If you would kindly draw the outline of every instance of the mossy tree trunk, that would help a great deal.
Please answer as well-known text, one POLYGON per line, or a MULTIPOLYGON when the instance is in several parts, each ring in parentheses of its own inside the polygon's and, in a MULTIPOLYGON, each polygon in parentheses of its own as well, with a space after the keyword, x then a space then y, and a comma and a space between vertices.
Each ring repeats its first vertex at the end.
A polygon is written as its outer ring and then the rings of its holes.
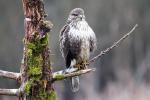
POLYGON ((49 37, 48 39, 49 35, 48 32, 50 31, 52 27, 52 23, 49 23, 51 22, 45 20, 46 14, 45 15, 43 0, 22 0, 23 4, 25 20, 24 21, 25 30, 24 45, 24 49, 23 60, 21 69, 22 77, 22 86, 25 92, 26 93, 22 93, 22 95, 20 97, 21 100, 24 100, 29 98, 29 100, 55 100, 55 92, 52 85, 50 81, 52 77, 52 74, 50 60, 50 51, 48 46, 49 42, 48 43, 49 37))

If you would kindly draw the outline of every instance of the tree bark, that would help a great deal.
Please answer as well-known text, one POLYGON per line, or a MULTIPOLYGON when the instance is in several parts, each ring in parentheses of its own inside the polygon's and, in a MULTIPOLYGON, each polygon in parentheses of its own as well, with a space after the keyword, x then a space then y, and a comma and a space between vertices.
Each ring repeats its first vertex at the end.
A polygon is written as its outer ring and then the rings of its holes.
POLYGON ((52 85, 49 80, 51 80, 52 76, 51 66, 50 61, 50 51, 48 46, 48 42, 49 38, 48 39, 49 34, 47 33, 51 30, 52 26, 52 23, 45 20, 46 15, 44 9, 43 0, 22 0, 23 4, 24 14, 25 18, 24 23, 25 32, 24 43, 24 51, 21 69, 22 77, 22 83, 21 85, 23 93, 21 94, 20 99, 24 100, 24 99, 28 98, 31 100, 55 100, 55 92, 52 85))

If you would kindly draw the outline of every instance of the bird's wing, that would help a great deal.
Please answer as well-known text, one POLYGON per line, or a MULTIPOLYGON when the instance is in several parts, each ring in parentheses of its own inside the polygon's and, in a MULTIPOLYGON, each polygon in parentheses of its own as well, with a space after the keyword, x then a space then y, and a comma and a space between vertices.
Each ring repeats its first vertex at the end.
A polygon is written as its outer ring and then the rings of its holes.
POLYGON ((97 48, 96 43, 97 42, 95 34, 92 29, 91 29, 93 33, 92 34, 89 39, 90 43, 90 52, 92 52, 97 48))
POLYGON ((62 55, 64 58, 66 62, 66 66, 69 67, 71 63, 71 60, 76 59, 77 59, 78 56, 81 49, 80 46, 81 48, 81 39, 79 37, 72 35, 77 33, 74 33, 79 31, 75 31, 71 29, 69 25, 65 25, 62 29, 60 35, 60 48, 62 55))
POLYGON ((69 49, 68 45, 69 47, 69 44, 68 33, 70 29, 69 25, 66 24, 61 30, 60 33, 60 37, 59 35, 60 39, 60 50, 62 54, 62 55, 64 58, 65 59, 68 53, 69 49))

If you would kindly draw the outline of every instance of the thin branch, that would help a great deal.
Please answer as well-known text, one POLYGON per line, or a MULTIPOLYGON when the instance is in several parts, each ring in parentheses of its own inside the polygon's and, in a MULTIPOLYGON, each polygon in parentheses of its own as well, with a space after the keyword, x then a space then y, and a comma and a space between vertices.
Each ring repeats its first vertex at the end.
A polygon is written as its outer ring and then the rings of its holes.
POLYGON ((55 72, 53 73, 53 77, 52 82, 61 80, 71 77, 77 76, 88 73, 92 71, 95 71, 95 68, 91 69, 87 69, 75 71, 77 70, 73 68, 72 69, 68 69, 71 71, 66 73, 66 70, 69 70, 67 69, 61 71, 55 72))
POLYGON ((5 95, 14 96, 18 96, 20 92, 20 90, 18 89, 0 89, 0 95, 5 95))
POLYGON ((117 41, 113 43, 113 45, 100 52, 97 56, 93 57, 89 62, 91 63, 95 61, 97 59, 101 57, 110 51, 114 48, 116 47, 125 39, 132 33, 133 33, 133 32, 138 26, 138 24, 136 24, 132 29, 121 38, 117 41))
POLYGON ((21 74, 19 73, 11 72, 0 70, 0 77, 3 77, 13 79, 19 81, 20 81, 21 74))

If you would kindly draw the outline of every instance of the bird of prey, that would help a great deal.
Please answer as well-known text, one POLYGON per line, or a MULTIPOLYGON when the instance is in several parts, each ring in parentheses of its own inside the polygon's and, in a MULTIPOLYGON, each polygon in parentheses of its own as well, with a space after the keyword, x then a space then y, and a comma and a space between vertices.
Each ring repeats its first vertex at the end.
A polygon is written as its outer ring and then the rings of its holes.
MULTIPOLYGON (((65 59, 66 67, 69 68, 78 68, 78 70, 86 68, 86 63, 88 62, 90 54, 90 52, 93 52, 96 47, 96 37, 94 32, 88 24, 85 19, 84 10, 80 8, 74 8, 70 13, 68 19, 66 23, 62 29, 60 33, 60 50, 64 59, 65 59), (79 66, 81 65, 85 65, 85 66, 79 66)), ((71 78, 72 91, 75 92, 79 90, 79 77, 77 76, 71 78)))

